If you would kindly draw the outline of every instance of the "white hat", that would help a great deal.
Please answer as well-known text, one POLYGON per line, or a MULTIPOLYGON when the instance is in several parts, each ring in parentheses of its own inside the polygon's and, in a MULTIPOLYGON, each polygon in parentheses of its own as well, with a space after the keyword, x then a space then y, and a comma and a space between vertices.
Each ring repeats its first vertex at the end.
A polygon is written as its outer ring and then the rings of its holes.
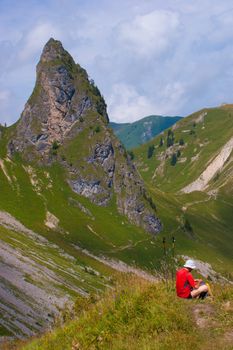
POLYGON ((194 269, 196 269, 196 266, 193 260, 187 260, 185 264, 184 263, 184 267, 194 269))

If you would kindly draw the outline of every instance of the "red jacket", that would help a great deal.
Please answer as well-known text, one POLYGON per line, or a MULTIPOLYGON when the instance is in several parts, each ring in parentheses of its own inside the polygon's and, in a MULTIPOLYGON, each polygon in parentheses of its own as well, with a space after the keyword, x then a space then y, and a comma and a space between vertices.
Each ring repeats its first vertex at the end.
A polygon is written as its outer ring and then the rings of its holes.
POLYGON ((181 297, 182 298, 188 298, 190 295, 190 293, 195 286, 195 282, 191 273, 185 268, 181 268, 176 274, 176 286, 177 296, 181 297))

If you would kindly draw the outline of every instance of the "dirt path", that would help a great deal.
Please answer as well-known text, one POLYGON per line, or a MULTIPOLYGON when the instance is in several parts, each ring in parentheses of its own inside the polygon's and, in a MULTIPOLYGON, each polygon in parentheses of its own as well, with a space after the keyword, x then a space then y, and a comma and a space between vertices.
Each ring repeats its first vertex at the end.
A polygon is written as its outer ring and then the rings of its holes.
POLYGON ((211 195, 206 199, 201 200, 185 203, 185 204, 182 208, 183 211, 185 211, 189 208, 197 204, 204 203, 205 203, 211 200, 212 198, 213 200, 213 196, 211 195))
POLYGON ((122 272, 128 273, 132 273, 136 275, 152 282, 154 282, 158 281, 158 277, 157 277, 138 268, 128 265, 122 261, 118 260, 110 259, 104 256, 97 256, 86 250, 81 248, 76 245, 73 246, 78 250, 81 250, 83 253, 100 262, 110 267, 115 270, 122 272))
MULTIPOLYGON (((224 321, 219 319, 219 311, 216 305, 211 303, 212 302, 208 298, 204 301, 200 302, 197 300, 193 300, 194 305, 191 306, 191 312, 195 323, 203 339, 202 342, 202 349, 205 350, 219 350, 217 349, 232 350, 233 348, 233 328, 225 328, 222 323, 224 321)), ((224 308, 224 305, 221 306, 224 308)))

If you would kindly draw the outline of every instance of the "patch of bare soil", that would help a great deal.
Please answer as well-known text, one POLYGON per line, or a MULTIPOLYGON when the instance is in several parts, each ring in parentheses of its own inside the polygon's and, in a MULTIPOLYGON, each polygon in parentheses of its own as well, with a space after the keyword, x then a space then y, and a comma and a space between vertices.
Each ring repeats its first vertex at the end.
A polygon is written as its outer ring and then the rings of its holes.
POLYGON ((213 306, 214 305, 201 303, 199 304, 195 304, 192 309, 193 314, 195 322, 198 327, 198 328, 203 329, 209 328, 215 326, 216 324, 215 319, 214 321, 215 310, 213 306))

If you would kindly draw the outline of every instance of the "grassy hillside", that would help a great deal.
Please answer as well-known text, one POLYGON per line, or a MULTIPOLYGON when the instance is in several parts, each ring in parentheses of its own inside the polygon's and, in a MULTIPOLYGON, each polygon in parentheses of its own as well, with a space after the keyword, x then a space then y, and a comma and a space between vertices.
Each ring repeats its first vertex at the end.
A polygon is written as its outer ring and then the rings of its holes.
POLYGON ((116 123, 110 123, 109 125, 113 130, 116 136, 120 139, 127 149, 131 149, 136 147, 148 141, 158 134, 178 121, 182 117, 172 117, 152 115, 153 116, 148 116, 133 123, 124 123, 120 124, 116 123))
MULTIPOLYGON (((115 260, 114 267, 118 268, 118 259, 135 266, 152 270, 151 263, 156 255, 157 265, 162 254, 161 248, 151 243, 151 236, 147 234, 141 229, 129 223, 126 217, 119 214, 114 197, 108 207, 101 207, 92 203, 88 199, 73 192, 67 182, 64 168, 56 162, 49 166, 40 166, 23 162, 18 154, 10 160, 6 154, 6 140, 14 127, 2 130, 2 137, 0 141, 1 156, 0 161, 0 221, 1 279, 0 290, 1 296, 0 315, 1 335, 8 335, 27 336, 40 331, 52 321, 54 315, 47 316, 47 314, 56 314, 66 302, 72 301, 80 294, 84 295, 91 292, 99 292, 111 284, 111 276, 114 269, 99 260, 98 256, 104 256, 115 260), (51 303, 46 302, 53 295, 51 303)), ((73 162, 79 159, 68 150, 73 150, 75 145, 67 145, 64 152, 68 160, 73 162)), ((75 147, 81 151, 82 148, 77 145, 75 147)))
POLYGON ((181 192, 182 189, 196 179, 215 158, 233 135, 233 111, 232 106, 224 106, 219 108, 205 109, 179 121, 172 128, 165 131, 148 143, 134 150, 135 160, 140 173, 157 204, 159 216, 163 222, 165 235, 174 234, 182 246, 182 250, 201 259, 205 259, 226 272, 232 269, 233 243, 232 227, 233 223, 232 215, 233 211, 232 190, 233 169, 232 154, 228 158, 224 165, 209 182, 206 191, 196 191, 186 194, 181 192), (177 161, 172 164, 172 158, 175 153, 177 161), (148 157, 148 149, 152 150, 152 155, 148 157))
POLYGON ((155 186, 164 191, 173 192, 180 190, 198 177, 202 172, 210 160, 216 156, 221 148, 233 136, 233 108, 231 106, 202 110, 182 119, 171 128, 135 150, 138 167, 144 179, 153 186, 155 186), (148 159, 148 149, 150 145, 155 148, 152 156, 148 159), (176 162, 174 166, 171 165, 172 155, 176 155, 176 162))
POLYGON ((203 302, 178 299, 175 295, 173 284, 166 285, 162 283, 153 284, 130 275, 121 277, 114 288, 94 303, 89 298, 84 302, 77 301, 75 310, 72 315, 73 319, 58 327, 53 331, 46 334, 41 338, 25 344, 16 344, 14 349, 30 350, 103 349, 183 349, 191 348, 200 349, 232 349, 233 291, 231 287, 212 286, 215 294, 215 300, 207 300, 203 302))
MULTIPOLYGON (((175 192, 188 183, 187 177, 183 175, 178 181, 179 166, 183 164, 178 162, 175 166, 170 166, 169 159, 165 157, 164 176, 168 179, 165 184, 163 176, 153 179, 156 164, 160 164, 159 154, 165 154, 167 149, 178 150, 179 146, 176 141, 171 147, 159 146, 161 136, 135 150, 136 159, 140 173, 147 185, 148 192, 157 206, 157 213, 163 224, 162 234, 153 237, 129 222, 125 216, 119 214, 114 196, 108 206, 102 207, 94 204, 88 199, 73 192, 67 182, 64 168, 56 159, 82 167, 83 172, 90 172, 88 162, 83 162, 82 157, 86 147, 90 146, 100 138, 104 129, 93 130, 93 137, 88 139, 89 146, 84 131, 76 140, 69 140, 53 154, 54 162, 48 166, 24 163, 17 153, 13 159, 8 158, 6 152, 6 143, 15 126, 9 128, 2 128, 0 142, 0 237, 2 250, 6 255, 1 254, 1 263, 4 273, 4 289, 8 294, 2 298, 0 330, 1 335, 29 335, 42 329, 50 322, 42 314, 38 326, 35 316, 41 305, 30 299, 25 291, 36 290, 41 293, 42 288, 45 294, 42 300, 54 294, 54 314, 60 309, 59 302, 68 296, 69 301, 74 301, 79 294, 99 293, 112 284, 111 278, 114 268, 123 267, 117 260, 152 273, 160 269, 163 256, 162 238, 166 238, 167 248, 171 248, 172 236, 176 237, 175 254, 191 256, 202 261, 211 263, 213 269, 232 280, 232 200, 230 183, 232 185, 232 163, 228 162, 217 179, 209 184, 212 191, 218 185, 220 189, 217 196, 202 192, 184 194, 175 192), (37 270, 24 271, 19 262, 27 265, 32 265, 37 270), (19 284, 8 271, 15 271, 15 276, 20 276, 23 284, 19 284), (27 320, 23 318, 25 307, 30 308, 30 316, 27 320), (154 144, 152 155, 148 160, 148 148, 154 144), (4 212, 9 215, 4 222, 4 212), (20 300, 21 305, 16 305, 16 300, 20 300), (173 178, 170 173, 170 167, 173 171, 173 178), (8 299, 12 293, 14 299, 8 299), (8 307, 8 317, 5 311, 8 307), (13 256, 14 261, 8 259, 13 256), (32 315, 34 321, 30 323, 32 315), (24 331, 20 330, 23 324, 24 331)), ((203 132, 213 141, 212 133, 219 133, 218 147, 206 141, 204 149, 211 158, 227 140, 231 133, 231 112, 225 108, 208 112, 219 125, 214 125, 210 133, 197 123, 194 127, 194 120, 199 114, 193 115, 186 120, 182 120, 174 126, 174 134, 178 141, 184 133, 184 144, 180 148, 181 152, 195 152, 198 137, 204 145, 203 132), (197 134, 184 132, 188 128, 190 124, 197 134)), ((188 167, 190 178, 194 179, 201 169, 188 167)), ((203 157, 197 159, 199 166, 204 165, 209 159, 203 150, 203 157)), ((203 265, 206 275, 218 277, 215 273, 203 265)), ((207 117, 205 127, 212 128, 212 124, 207 117)))

